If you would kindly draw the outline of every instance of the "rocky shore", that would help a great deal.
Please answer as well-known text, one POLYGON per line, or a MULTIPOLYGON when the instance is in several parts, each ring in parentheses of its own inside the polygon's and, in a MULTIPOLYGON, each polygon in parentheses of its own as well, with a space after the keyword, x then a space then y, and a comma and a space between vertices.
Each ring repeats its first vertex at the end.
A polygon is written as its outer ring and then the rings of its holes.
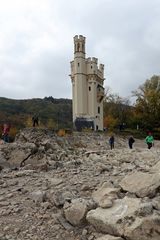
POLYGON ((115 149, 110 151, 108 141, 109 137, 107 134, 93 133, 74 133, 68 136, 60 137, 47 130, 35 129, 24 129, 17 135, 14 143, 0 145, 0 240, 55 240, 53 239, 66 240, 160 240, 160 143, 157 141, 152 149, 148 150, 145 145, 143 140, 136 140, 134 147, 132 150, 127 147, 127 139, 116 136, 115 149))

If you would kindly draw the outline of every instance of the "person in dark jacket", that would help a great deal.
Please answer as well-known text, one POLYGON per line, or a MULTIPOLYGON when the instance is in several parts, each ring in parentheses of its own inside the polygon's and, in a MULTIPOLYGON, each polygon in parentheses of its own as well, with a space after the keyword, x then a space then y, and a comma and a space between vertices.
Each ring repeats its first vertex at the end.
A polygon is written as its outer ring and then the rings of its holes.
POLYGON ((32 123, 34 128, 36 125, 39 126, 39 120, 38 115, 35 114, 32 118, 32 123))
POLYGON ((114 149, 114 136, 113 135, 109 138, 109 142, 111 150, 114 149))
POLYGON ((128 140, 128 144, 130 149, 132 149, 133 145, 133 144, 135 141, 133 137, 134 136, 130 136, 128 140))

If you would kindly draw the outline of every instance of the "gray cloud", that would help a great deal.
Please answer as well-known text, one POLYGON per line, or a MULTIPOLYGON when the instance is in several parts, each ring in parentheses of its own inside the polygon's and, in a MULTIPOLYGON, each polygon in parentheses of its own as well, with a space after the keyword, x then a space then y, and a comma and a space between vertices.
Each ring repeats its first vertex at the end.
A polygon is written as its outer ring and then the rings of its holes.
POLYGON ((0 92, 0 96, 14 98, 24 98, 43 97, 47 96, 71 98, 71 82, 68 75, 70 74, 70 62, 73 58, 73 35, 80 34, 86 36, 86 44, 87 56, 93 56, 98 57, 100 62, 105 64, 105 85, 111 87, 114 92, 118 93, 122 96, 130 96, 132 90, 134 90, 148 78, 155 74, 159 74, 160 56, 160 30, 159 26, 160 16, 160 4, 159 0, 123 0, 119 1, 113 0, 81 0, 80 2, 73 0, 44 0, 34 0, 30 1, 20 0, 8 0, 4 1, 0 0, 1 4, 0 13, 0 79, 1 85, 0 92))

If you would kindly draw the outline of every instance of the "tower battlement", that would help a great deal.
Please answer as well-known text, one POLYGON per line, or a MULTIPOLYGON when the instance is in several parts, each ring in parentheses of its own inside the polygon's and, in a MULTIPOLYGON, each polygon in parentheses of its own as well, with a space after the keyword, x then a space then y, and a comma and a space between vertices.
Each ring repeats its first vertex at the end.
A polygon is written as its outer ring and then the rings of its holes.
POLYGON ((74 42, 79 41, 84 41, 85 43, 85 37, 82 35, 75 35, 74 38, 74 42))
POLYGON ((91 63, 98 64, 98 59, 94 57, 89 57, 85 60, 87 60, 87 63, 91 63))

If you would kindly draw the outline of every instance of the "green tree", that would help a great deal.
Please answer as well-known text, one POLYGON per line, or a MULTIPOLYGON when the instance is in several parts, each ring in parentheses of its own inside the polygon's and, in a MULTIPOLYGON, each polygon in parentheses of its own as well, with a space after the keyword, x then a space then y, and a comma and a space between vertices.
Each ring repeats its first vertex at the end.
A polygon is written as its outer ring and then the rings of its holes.
POLYGON ((149 128, 151 129, 155 127, 159 127, 160 111, 160 76, 153 75, 151 78, 146 80, 144 84, 140 86, 137 90, 133 92, 133 95, 136 96, 135 111, 136 111, 138 116, 139 116, 139 120, 145 128, 149 128))

